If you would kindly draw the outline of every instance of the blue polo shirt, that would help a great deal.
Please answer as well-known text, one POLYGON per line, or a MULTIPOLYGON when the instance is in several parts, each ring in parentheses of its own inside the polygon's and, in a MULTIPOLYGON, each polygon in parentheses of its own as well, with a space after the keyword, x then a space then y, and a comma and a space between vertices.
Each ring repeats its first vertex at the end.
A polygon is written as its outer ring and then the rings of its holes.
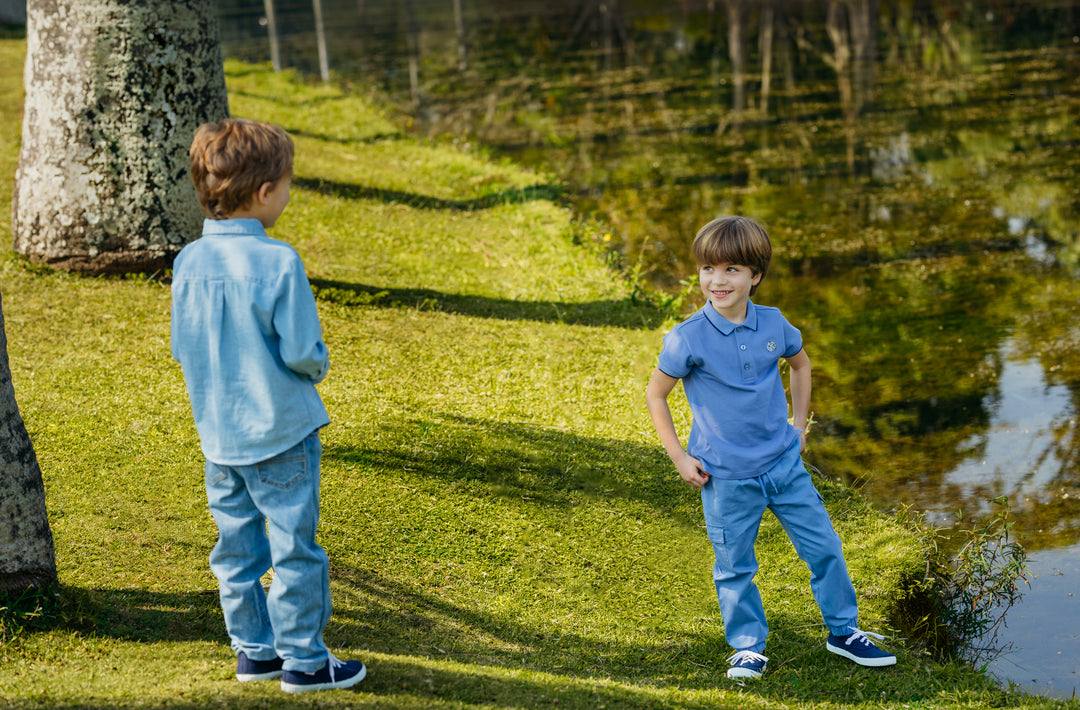
POLYGON ((802 349, 801 332, 787 322, 778 309, 748 303, 746 319, 742 324, 734 324, 722 316, 707 302, 703 308, 666 334, 657 367, 668 376, 681 380, 694 417, 686 451, 699 460, 710 475, 726 479, 735 479, 759 476, 769 471, 799 435, 799 430, 788 423, 788 403, 778 365, 781 357, 791 357, 802 349))
POLYGON ((329 422, 328 414, 314 385, 328 373, 329 361, 312 292, 301 259, 291 245, 269 238, 260 222, 254 219, 205 220, 202 237, 186 246, 175 259, 172 285, 171 346, 173 357, 181 364, 203 453, 213 463, 236 466, 256 464, 289 449, 329 422))

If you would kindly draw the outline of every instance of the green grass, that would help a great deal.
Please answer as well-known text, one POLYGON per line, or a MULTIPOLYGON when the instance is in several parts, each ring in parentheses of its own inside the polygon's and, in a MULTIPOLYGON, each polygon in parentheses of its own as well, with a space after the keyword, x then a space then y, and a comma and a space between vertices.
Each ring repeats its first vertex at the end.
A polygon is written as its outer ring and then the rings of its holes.
MULTIPOLYGON (((79 277, 33 268, 11 253, 0 258, 0 282, 16 393, 43 469, 62 588, 47 614, 0 644, 0 703, 9 708, 169 707, 598 708, 1054 707, 1061 704, 1002 691, 981 675, 954 664, 939 664, 899 635, 889 640, 901 663, 888 670, 860 669, 829 655, 805 570, 775 520, 767 516, 759 543, 760 583, 772 626, 769 675, 743 687, 725 679, 725 645, 711 580, 711 555, 695 493, 681 482, 654 439, 642 395, 662 337, 664 313, 631 297, 629 285, 606 268, 587 226, 575 223, 550 178, 409 137, 363 99, 251 66, 228 64, 233 114, 277 121, 293 132, 298 147, 294 199, 272 234, 297 246, 313 279, 333 366, 320 389, 334 422, 324 432, 322 543, 329 552, 335 612, 325 635, 337 655, 367 661, 371 675, 357 690, 286 698, 274 684, 237 684, 207 558, 215 536, 202 485, 202 461, 179 369, 169 356, 169 288, 151 280, 79 277)), ((908 580, 924 565, 919 538, 848 491, 822 479, 821 487, 846 547, 867 630, 888 630, 908 580)), ((0 135, 16 135, 22 40, 0 40, 0 135)), ((0 152, 0 205, 7 214, 18 143, 6 140, 0 152)), ((690 418, 682 401, 675 415, 684 432, 690 418)))

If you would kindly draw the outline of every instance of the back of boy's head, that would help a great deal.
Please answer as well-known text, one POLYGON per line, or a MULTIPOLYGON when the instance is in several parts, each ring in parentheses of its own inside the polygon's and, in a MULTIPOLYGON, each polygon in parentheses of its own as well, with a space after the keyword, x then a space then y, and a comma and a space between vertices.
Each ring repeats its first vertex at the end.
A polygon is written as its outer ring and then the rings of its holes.
POLYGON ((292 174, 294 147, 292 140, 282 128, 273 124, 245 119, 226 119, 216 122, 203 124, 197 130, 189 152, 191 174, 199 201, 207 215, 214 219, 226 218, 239 210, 247 208, 262 185, 266 183, 273 184, 292 174))
MULTIPOLYGON (((693 252, 699 266, 726 264, 746 266, 763 280, 767 272, 771 258, 771 242, 764 226, 750 218, 738 216, 725 216, 713 220, 702 227, 698 232, 693 243, 693 252)), ((754 294, 757 284, 751 287, 750 295, 754 294)))

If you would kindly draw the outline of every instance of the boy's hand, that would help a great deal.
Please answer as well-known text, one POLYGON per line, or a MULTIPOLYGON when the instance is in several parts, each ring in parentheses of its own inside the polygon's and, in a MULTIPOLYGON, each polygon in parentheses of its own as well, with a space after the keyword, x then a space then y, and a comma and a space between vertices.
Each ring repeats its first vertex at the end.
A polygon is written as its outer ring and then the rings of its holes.
POLYGON ((676 461, 676 467, 685 482, 694 487, 700 489, 708 482, 710 476, 704 469, 700 461, 684 452, 683 456, 676 461))

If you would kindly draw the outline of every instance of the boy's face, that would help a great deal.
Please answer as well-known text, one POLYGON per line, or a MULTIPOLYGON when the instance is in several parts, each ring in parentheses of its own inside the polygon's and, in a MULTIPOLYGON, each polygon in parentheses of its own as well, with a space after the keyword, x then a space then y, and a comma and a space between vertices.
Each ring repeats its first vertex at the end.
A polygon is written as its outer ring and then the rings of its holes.
POLYGON ((747 303, 749 299, 751 288, 760 282, 762 275, 753 273, 749 266, 723 263, 719 264, 699 266, 699 281, 703 293, 718 313, 733 322, 740 323, 745 319, 747 303))

